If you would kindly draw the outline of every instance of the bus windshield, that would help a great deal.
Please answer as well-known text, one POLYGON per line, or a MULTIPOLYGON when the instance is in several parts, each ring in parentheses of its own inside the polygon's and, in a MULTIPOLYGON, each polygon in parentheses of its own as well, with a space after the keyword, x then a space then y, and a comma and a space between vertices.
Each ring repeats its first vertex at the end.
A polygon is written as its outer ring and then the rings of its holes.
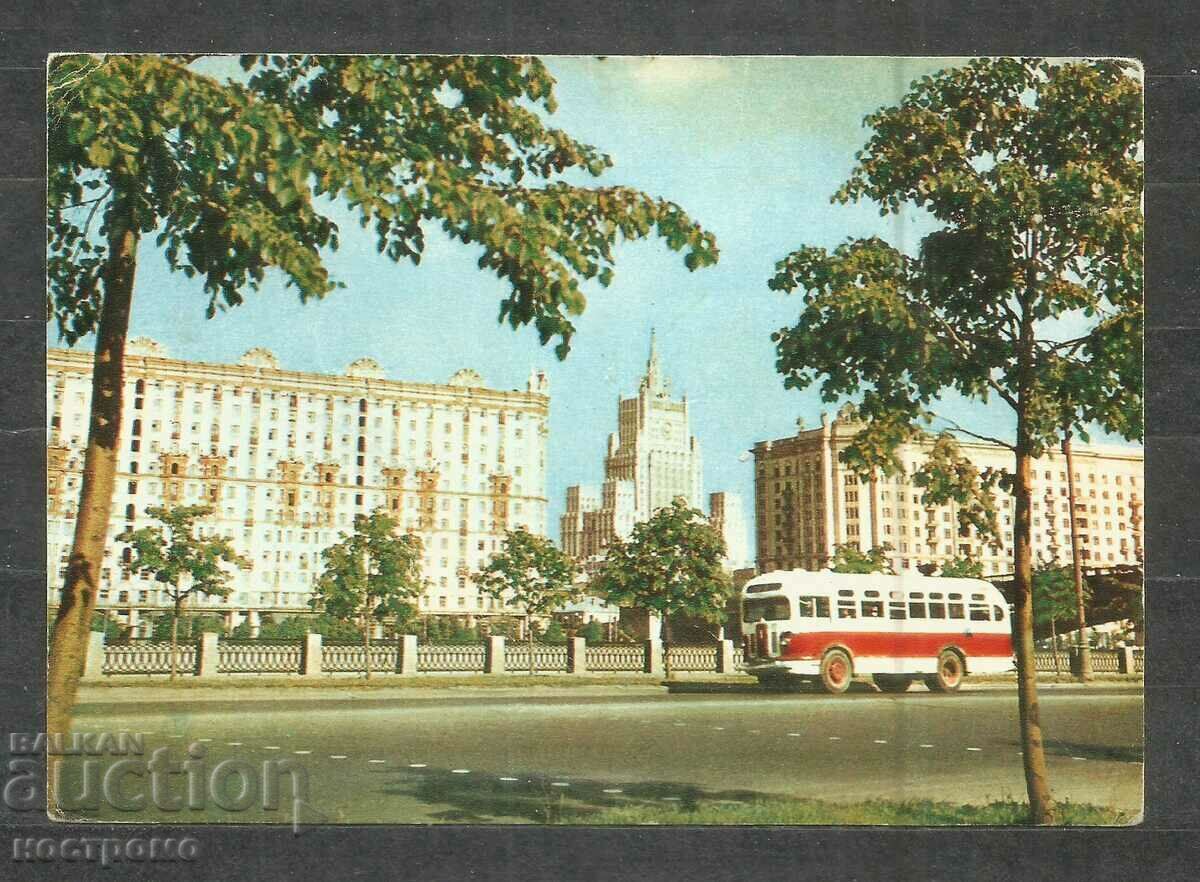
POLYGON ((769 621, 786 620, 790 615, 790 607, 788 599, 784 597, 775 597, 771 598, 759 598, 747 600, 744 605, 743 620, 748 623, 754 622, 760 619, 769 621))

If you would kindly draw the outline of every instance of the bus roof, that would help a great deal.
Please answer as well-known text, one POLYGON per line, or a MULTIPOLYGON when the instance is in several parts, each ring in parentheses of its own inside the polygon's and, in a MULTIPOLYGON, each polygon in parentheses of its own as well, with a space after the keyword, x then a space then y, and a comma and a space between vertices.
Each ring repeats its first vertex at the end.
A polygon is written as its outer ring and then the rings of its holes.
POLYGON ((1000 592, 991 582, 981 579, 927 576, 914 572, 906 572, 896 575, 878 573, 862 574, 835 573, 828 570, 815 571, 788 570, 768 572, 754 577, 742 589, 742 594, 765 593, 771 590, 787 591, 826 592, 841 589, 855 588, 885 590, 947 590, 1000 592))

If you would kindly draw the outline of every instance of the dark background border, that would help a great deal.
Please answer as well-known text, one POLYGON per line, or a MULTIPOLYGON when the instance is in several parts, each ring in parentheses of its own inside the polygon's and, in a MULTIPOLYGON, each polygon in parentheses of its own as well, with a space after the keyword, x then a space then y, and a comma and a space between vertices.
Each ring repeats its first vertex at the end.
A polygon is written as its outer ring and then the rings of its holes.
MULTIPOLYGON (((1086 830, 751 828, 340 827, 311 829, 295 839, 287 829, 192 827, 203 853, 195 864, 10 864, 12 835, 65 837, 73 831, 34 813, 0 813, 0 877, 25 878, 349 879, 364 875, 423 879, 782 878, 931 880, 1007 878, 1162 880, 1194 878, 1200 863, 1196 790, 1200 763, 1200 691, 1195 682, 1200 537, 1194 501, 1200 476, 1200 259, 1198 255, 1200 107, 1200 13, 1188 2, 878 2, 591 2, 412 3, 93 0, 0 5, 0 518, 0 737, 42 728, 45 677, 44 530, 44 62, 48 51, 203 51, 508 52, 564 54, 1118 55, 1142 59, 1146 70, 1147 132, 1147 546, 1148 668, 1147 672, 1146 821, 1137 828, 1086 830)), ((120 827, 122 836, 170 833, 164 828, 120 827)))

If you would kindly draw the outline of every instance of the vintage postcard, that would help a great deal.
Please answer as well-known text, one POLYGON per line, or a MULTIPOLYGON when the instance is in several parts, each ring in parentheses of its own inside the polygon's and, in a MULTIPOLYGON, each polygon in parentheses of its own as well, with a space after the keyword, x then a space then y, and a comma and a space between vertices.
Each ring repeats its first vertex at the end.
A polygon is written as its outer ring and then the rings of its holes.
POLYGON ((48 758, 51 814, 64 820, 243 824, 1129 825, 1143 814, 1143 97, 1140 65, 1112 58, 197 56, 58 54, 48 60, 47 521, 49 679, 47 733, 13 736, 12 751, 48 758))

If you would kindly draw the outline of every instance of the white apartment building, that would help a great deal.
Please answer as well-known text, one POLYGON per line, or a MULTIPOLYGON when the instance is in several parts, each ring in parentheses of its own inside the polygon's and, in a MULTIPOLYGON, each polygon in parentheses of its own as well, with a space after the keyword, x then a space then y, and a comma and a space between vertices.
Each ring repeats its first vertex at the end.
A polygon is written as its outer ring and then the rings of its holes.
MULTIPOLYGON (((831 420, 822 413, 821 427, 754 445, 756 566, 759 573, 777 569, 821 569, 839 544, 850 544, 864 551, 887 543, 893 547, 892 566, 897 571, 969 556, 982 562, 985 575, 1012 573, 1013 499, 1002 491, 996 494, 1003 543, 999 550, 986 544, 972 531, 961 537, 954 505, 927 507, 921 502, 922 489, 912 483, 912 476, 925 460, 928 443, 907 443, 897 450, 905 473, 879 477, 875 483, 861 481, 840 462, 839 454, 862 426, 841 417, 831 420)), ((1076 515, 1084 566, 1140 565, 1143 551, 1144 455, 1141 447, 1073 445, 1076 515)), ((1035 562, 1071 563, 1071 541, 1065 456, 1055 449, 1033 463, 1032 539, 1035 562)), ((960 448, 976 467, 1014 470, 1013 452, 996 444, 960 439, 960 448)))
MULTIPOLYGON (((321 551, 351 529, 355 515, 383 508, 423 541, 427 590, 420 602, 421 612, 475 616, 506 612, 495 600, 479 595, 470 578, 500 546, 507 529, 546 533, 546 441, 549 401, 546 375, 532 372, 524 392, 488 389, 475 371, 461 370, 443 385, 390 381, 372 358, 358 359, 340 376, 282 370, 271 352, 252 348, 235 366, 170 359, 156 342, 141 337, 131 342, 125 364, 124 409, 117 481, 98 605, 144 632, 144 613, 170 606, 153 582, 122 571, 130 550, 112 539, 126 528, 153 524, 145 510, 153 505, 208 504, 216 509, 201 529, 228 538, 254 564, 250 572, 237 572, 229 598, 202 597, 190 604, 192 611, 221 611, 231 625, 260 615, 304 612, 322 567, 321 551)), ((72 541, 90 405, 92 353, 53 349, 47 353, 48 472, 48 603, 56 605, 72 541)))

